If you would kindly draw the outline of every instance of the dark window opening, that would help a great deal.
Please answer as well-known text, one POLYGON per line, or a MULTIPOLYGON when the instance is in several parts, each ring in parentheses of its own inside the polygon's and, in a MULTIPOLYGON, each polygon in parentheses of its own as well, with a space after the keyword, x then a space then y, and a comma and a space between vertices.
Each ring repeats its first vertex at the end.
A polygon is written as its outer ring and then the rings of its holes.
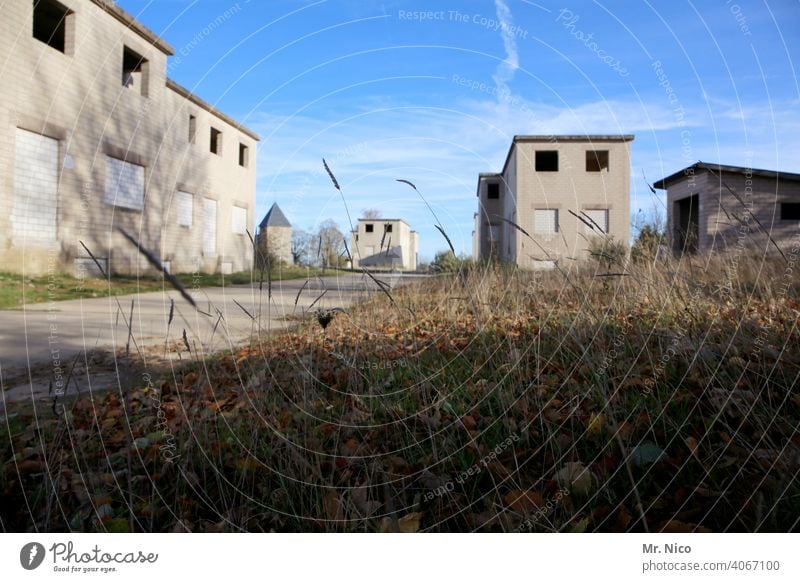
POLYGON ((558 172, 559 167, 558 151, 535 151, 535 170, 543 172, 558 172))
POLYGON ((124 47, 123 53, 122 72, 122 85, 127 88, 138 90, 143 97, 147 97, 148 93, 148 61, 143 57, 128 47, 124 47))
POLYGON ((674 202, 674 212, 675 222, 673 226, 673 248, 676 253, 694 253, 698 251, 699 235, 699 195, 693 195, 688 197, 674 202))
POLYGON ((609 171, 609 154, 608 150, 595 151, 591 150, 586 152, 586 172, 592 172, 609 171))
POLYGON ((189 127, 188 140, 190 144, 194 144, 196 141, 196 117, 193 115, 189 115, 189 127))
POLYGON ((212 127, 210 129, 210 152, 221 156, 222 150, 222 132, 212 127))
POLYGON ((487 199, 499 199, 499 183, 489 183, 487 186, 487 199))
POLYGON ((374 230, 374 225, 372 224, 366 224, 365 227, 365 232, 370 233, 372 233, 374 230))
POLYGON ((388 233, 391 233, 393 230, 393 225, 391 224, 385 224, 384 227, 384 231, 388 233))
POLYGON ((248 167, 249 161, 249 150, 248 146, 240 143, 239 146, 239 165, 243 167, 248 167))
POLYGON ((781 203, 780 208, 780 216, 781 220, 800 220, 800 202, 792 202, 790 203, 781 203))
POLYGON ((67 53, 67 37, 73 14, 67 7, 54 0, 33 0, 33 37, 38 40, 63 53, 67 53))

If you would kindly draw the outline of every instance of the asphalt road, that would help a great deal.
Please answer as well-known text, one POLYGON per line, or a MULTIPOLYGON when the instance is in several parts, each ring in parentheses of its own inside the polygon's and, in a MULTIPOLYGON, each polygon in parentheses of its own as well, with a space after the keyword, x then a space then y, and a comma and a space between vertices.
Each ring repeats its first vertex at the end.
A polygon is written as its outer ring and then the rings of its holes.
MULTIPOLYGON (((254 285, 189 290, 199 309, 193 307, 174 290, 128 295, 28 305, 20 310, 0 311, 0 378, 2 382, 1 409, 4 401, 41 397, 58 388, 59 374, 62 381, 70 374, 69 392, 93 389, 98 385, 116 381, 119 373, 118 360, 128 354, 145 362, 161 358, 174 359, 185 351, 184 330, 194 356, 232 348, 250 339, 254 334, 283 329, 295 324, 309 309, 345 307, 380 292, 376 284, 364 274, 342 274, 307 280, 302 279, 273 283, 271 298, 264 283, 263 291, 254 285), (174 302, 173 322, 168 326, 170 309, 174 302)), ((377 277, 394 287, 405 284, 420 276, 382 274, 377 277)))

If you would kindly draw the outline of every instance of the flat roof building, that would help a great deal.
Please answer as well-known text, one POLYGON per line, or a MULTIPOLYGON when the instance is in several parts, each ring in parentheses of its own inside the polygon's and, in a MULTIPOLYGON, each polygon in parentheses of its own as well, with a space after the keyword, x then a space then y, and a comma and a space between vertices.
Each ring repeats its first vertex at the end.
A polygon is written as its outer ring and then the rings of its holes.
POLYGON ((0 22, 0 190, 0 262, 6 270, 35 274, 50 271, 97 271, 84 244, 110 273, 135 274, 151 268, 135 247, 121 237, 117 227, 124 228, 164 262, 171 272, 228 272, 250 269, 254 253, 246 231, 254 224, 257 135, 167 77, 167 60, 174 52, 171 46, 112 2, 101 0, 39 0, 6 4, 0 22))

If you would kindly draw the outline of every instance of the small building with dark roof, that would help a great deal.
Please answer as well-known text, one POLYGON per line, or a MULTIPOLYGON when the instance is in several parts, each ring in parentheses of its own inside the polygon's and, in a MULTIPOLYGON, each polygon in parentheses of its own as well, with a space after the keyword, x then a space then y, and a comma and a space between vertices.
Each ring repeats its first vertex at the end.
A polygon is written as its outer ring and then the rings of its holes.
POLYGON ((291 224, 277 203, 273 203, 259 225, 257 245, 258 251, 257 261, 270 257, 285 264, 293 264, 293 258, 291 250, 292 230, 291 224))
POLYGON ((771 251, 778 247, 785 251, 793 240, 800 241, 800 174, 743 167, 697 162, 654 183, 654 187, 667 191, 667 232, 670 248, 676 253, 735 250, 747 247, 757 247, 765 251, 771 251))

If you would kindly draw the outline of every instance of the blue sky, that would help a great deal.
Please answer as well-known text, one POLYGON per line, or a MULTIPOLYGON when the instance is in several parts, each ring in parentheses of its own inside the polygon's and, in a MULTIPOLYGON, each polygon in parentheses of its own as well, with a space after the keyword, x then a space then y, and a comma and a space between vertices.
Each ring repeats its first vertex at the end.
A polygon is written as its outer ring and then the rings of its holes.
POLYGON ((168 71, 171 77, 259 133, 257 219, 277 200, 294 226, 309 229, 332 217, 345 233, 364 208, 378 208, 386 218, 403 218, 420 232, 420 257, 428 259, 446 246, 426 205, 398 177, 414 182, 436 212, 458 251, 470 253, 477 173, 500 170, 513 134, 633 133, 631 211, 663 209, 663 197, 652 197, 641 174, 652 182, 698 160, 800 172, 800 0, 740 1, 534 2, 525 0, 427 1, 333 0, 121 0, 117 3, 173 45, 177 52, 168 71), (344 190, 346 205, 321 168, 325 156, 344 190))

